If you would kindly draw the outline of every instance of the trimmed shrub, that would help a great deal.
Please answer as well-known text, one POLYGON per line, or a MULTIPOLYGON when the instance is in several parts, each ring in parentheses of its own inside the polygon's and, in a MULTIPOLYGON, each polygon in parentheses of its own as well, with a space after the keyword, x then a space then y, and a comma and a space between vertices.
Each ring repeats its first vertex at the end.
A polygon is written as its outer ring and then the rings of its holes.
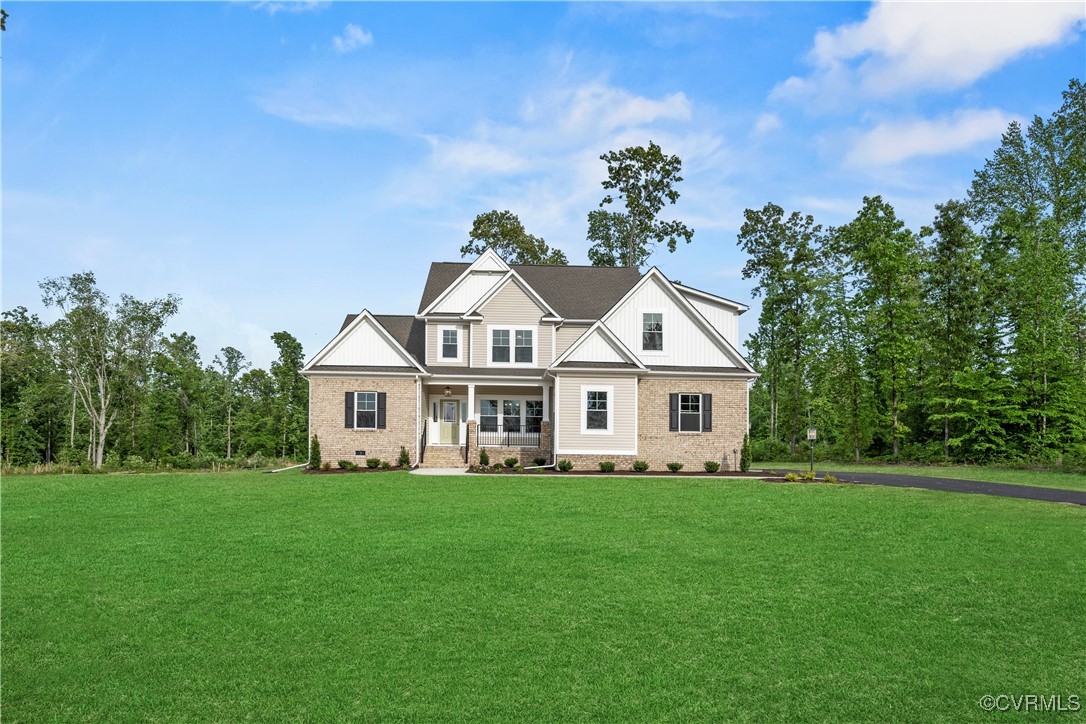
POLYGON ((374 457, 366 458, 366 464, 367 468, 374 469, 378 468, 380 466, 381 462, 380 458, 374 457))
POLYGON ((397 462, 397 465, 402 468, 406 468, 410 466, 410 458, 408 453, 405 447, 401 445, 401 448, 397 462))
POLYGON ((492 466, 492 470, 496 472, 501 472, 505 470, 505 468, 504 464, 499 462, 500 463, 496 463, 492 466))
POLYGON ((719 462, 715 461, 706 461, 704 464, 704 468, 706 472, 710 473, 714 473, 718 472, 721 466, 719 462))
POLYGON ((337 464, 340 469, 347 470, 356 470, 358 466, 353 461, 347 460, 339 460, 337 464))
POLYGON ((489 455, 485 448, 481 448, 479 454, 479 464, 482 466, 490 466, 490 461, 489 455))
POLYGON ((542 457, 534 457, 533 460, 533 465, 537 467, 542 466, 546 464, 546 458, 542 457))
POLYGON ((315 434, 311 438, 310 450, 309 469, 317 469, 321 468, 321 453, 319 440, 315 434))
POLYGON ((749 471, 751 463, 751 448, 748 434, 745 434, 741 448, 739 465, 740 471, 745 472, 749 471))
POLYGON ((514 472, 519 473, 523 473, 525 468, 521 465, 516 465, 514 468, 514 472))
POLYGON ((837 484, 839 482, 835 475, 830 474, 826 474, 823 479, 825 483, 833 484, 837 484))
POLYGON ((677 462, 670 462, 665 465, 671 473, 676 473, 682 470, 684 466, 683 463, 677 462))
POLYGON ((388 461, 382 461, 384 460, 380 461, 380 469, 385 470, 391 470, 392 468, 392 464, 388 461))
POLYGON ((324 471, 328 471, 331 470, 331 462, 329 461, 325 461, 320 464, 320 469, 324 471))
POLYGON ((568 459, 564 459, 557 463, 557 469, 562 472, 569 472, 573 470, 574 466, 572 462, 568 459))
POLYGON ((509 468, 515 468, 519 463, 519 459, 515 457, 509 457, 504 460, 505 466, 509 468))
POLYGON ((608 473, 614 472, 615 468, 615 463, 612 461, 600 461, 599 464, 599 468, 601 472, 608 473))
POLYGON ((801 473, 799 478, 804 481, 812 481, 816 479, 813 471, 808 470, 801 473))
POLYGON ((646 461, 638 460, 632 464, 633 470, 637 472, 644 472, 649 469, 649 465, 646 461))
POLYGON ((799 482, 800 478, 795 472, 790 472, 785 475, 785 480, 788 482, 799 482))

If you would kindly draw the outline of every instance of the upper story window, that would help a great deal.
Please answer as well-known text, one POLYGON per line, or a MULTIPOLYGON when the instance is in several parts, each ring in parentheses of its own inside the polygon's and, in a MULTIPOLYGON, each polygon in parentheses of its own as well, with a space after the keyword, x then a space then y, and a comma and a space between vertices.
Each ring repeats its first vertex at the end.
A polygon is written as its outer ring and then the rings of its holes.
POLYGON ((490 360, 491 364, 510 365, 529 365, 535 363, 535 329, 491 328, 491 351, 490 360))
POLYGON ((662 322, 663 314, 655 312, 643 313, 642 351, 663 351, 663 326, 662 322))
POLYGON ((460 358, 459 349, 459 330, 455 328, 442 328, 441 333, 441 358, 457 360, 460 358))

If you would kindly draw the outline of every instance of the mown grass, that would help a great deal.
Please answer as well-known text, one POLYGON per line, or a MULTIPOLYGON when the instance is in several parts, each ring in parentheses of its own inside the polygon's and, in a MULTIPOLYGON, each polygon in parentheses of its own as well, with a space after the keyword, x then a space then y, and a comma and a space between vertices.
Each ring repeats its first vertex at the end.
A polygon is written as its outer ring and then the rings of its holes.
POLYGON ((1086 541, 1082 508, 1018 500, 866 486, 786 486, 747 480, 490 477, 350 476, 232 474, 14 478, 2 481, 3 716, 6 721, 175 719, 638 720, 846 721, 868 720, 965 721, 990 719, 977 703, 983 694, 1086 694, 1086 541))
MULTIPOLYGON (((831 462, 815 462, 815 469, 819 472, 845 473, 849 472, 895 474, 1026 485, 1073 490, 1086 490, 1086 474, 1066 472, 963 465, 931 466, 923 465, 880 465, 831 462)), ((809 470, 809 463, 787 462, 752 462, 752 469, 781 470, 809 470)))

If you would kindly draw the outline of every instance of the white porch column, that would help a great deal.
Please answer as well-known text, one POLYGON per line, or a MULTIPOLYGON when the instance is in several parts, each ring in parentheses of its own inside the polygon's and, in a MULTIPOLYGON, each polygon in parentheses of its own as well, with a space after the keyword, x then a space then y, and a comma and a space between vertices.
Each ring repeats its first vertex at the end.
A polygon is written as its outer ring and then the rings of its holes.
POLYGON ((467 405, 466 420, 475 420, 475 384, 470 382, 467 386, 467 405))
POLYGON ((542 385, 543 409, 542 414, 543 414, 542 421, 550 421, 550 392, 551 386, 549 382, 544 382, 542 385))

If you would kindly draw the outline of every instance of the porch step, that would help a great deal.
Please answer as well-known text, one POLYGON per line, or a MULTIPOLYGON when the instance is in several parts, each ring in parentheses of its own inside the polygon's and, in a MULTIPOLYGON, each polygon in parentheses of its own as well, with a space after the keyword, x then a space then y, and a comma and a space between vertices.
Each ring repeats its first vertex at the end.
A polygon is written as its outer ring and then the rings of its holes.
POLYGON ((466 468, 464 446, 433 446, 427 445, 424 452, 421 468, 466 468))

